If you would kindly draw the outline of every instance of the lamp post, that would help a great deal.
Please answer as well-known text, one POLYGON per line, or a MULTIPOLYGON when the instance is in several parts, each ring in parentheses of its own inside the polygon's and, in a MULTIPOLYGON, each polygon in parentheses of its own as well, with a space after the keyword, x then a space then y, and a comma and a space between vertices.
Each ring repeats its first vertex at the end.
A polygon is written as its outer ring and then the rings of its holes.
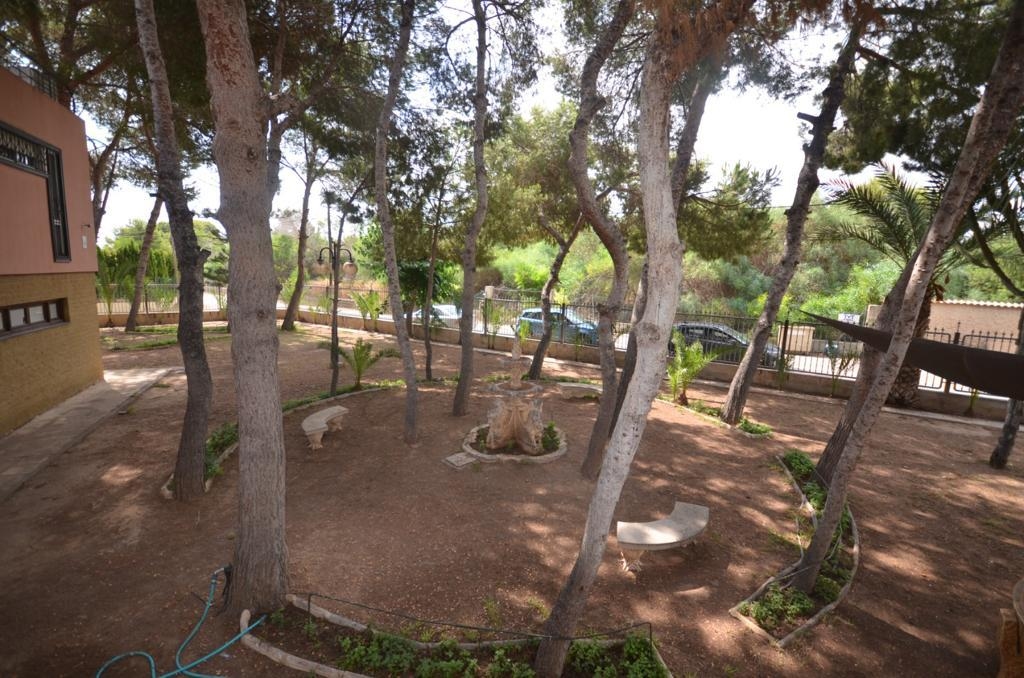
POLYGON ((341 252, 346 252, 348 259, 343 266, 346 279, 352 280, 358 271, 358 267, 354 260, 351 250, 341 245, 342 224, 339 224, 337 238, 332 241, 331 236, 330 207, 336 200, 335 194, 330 191, 324 191, 323 197, 327 207, 328 246, 323 248, 319 252, 317 262, 322 265, 324 250, 329 252, 331 268, 332 298, 331 343, 331 361, 332 375, 330 391, 331 396, 336 395, 339 370, 338 327, 339 283, 339 265, 341 252))

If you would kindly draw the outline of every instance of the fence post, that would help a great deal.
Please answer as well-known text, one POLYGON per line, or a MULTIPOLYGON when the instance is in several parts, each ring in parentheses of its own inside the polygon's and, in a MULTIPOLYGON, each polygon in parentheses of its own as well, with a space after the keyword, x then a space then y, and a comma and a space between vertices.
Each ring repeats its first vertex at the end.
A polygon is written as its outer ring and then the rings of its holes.
POLYGON ((564 302, 560 304, 560 309, 562 321, 559 325, 559 343, 564 343, 564 334, 566 322, 566 305, 564 302))
MULTIPOLYGON (((959 345, 961 340, 960 329, 960 323, 958 322, 956 331, 953 336, 952 343, 954 345, 959 345)), ((948 379, 944 379, 945 383, 943 389, 944 393, 949 393, 951 388, 951 381, 948 379)))
POLYGON ((150 313, 149 307, 148 292, 148 284, 145 282, 143 282, 143 289, 144 303, 145 313, 148 314, 150 313))
POLYGON ((780 344, 780 353, 779 360, 780 364, 784 366, 786 363, 788 347, 789 321, 789 317, 788 314, 783 324, 782 333, 780 344))

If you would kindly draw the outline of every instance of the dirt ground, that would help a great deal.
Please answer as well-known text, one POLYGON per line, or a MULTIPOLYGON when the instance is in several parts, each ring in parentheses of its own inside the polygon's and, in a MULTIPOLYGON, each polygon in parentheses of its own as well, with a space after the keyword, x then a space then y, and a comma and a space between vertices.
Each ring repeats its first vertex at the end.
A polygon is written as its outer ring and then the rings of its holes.
MULTIPOLYGON (((885 413, 857 470, 851 503, 862 537, 862 561, 850 595, 827 621, 786 651, 774 650, 726 612, 799 553, 784 541, 793 533, 796 496, 774 464, 774 456, 792 447, 817 455, 840 413, 839 403, 755 391, 747 414, 775 429, 772 439, 754 440, 663 402, 657 402, 615 517, 636 522, 661 517, 679 500, 708 505, 712 515, 708 530, 693 546, 648 554, 638 575, 621 572, 613 542, 588 605, 583 630, 609 629, 649 621, 666 660, 676 676, 982 676, 996 673, 995 630, 999 607, 1009 607, 1012 584, 1024 574, 1024 450, 1016 450, 1008 470, 996 473, 985 464, 998 432, 992 428, 885 413)), ((471 427, 484 421, 492 398, 481 379, 467 417, 451 416, 451 386, 422 386, 419 445, 402 443, 403 390, 373 392, 351 396, 342 432, 325 435, 323 450, 310 452, 301 433, 302 411, 283 417, 288 460, 287 525, 292 591, 313 592, 428 619, 537 630, 573 564, 592 487, 577 471, 597 406, 593 401, 565 401, 546 389, 543 414, 568 435, 569 455, 547 466, 484 464, 457 472, 442 463, 471 427)), ((184 376, 174 374, 141 396, 125 414, 114 415, 0 506, 0 676, 92 676, 108 658, 134 649, 151 652, 162 672, 172 669, 175 651, 200 615, 211 572, 231 560, 237 527, 237 464, 231 461, 206 498, 185 507, 160 498, 158 488, 172 468, 186 395, 184 376)), ((329 382, 328 354, 310 333, 281 335, 280 365, 282 399, 322 392, 329 382)), ((229 340, 208 344, 216 391, 211 427, 235 419, 229 340)), ((236 645, 200 671, 235 676, 287 675, 287 671, 236 645)), ((176 346, 146 351, 104 352, 107 369, 181 364, 176 346)), ((215 648, 237 631, 237 619, 212 616, 185 657, 215 648)), ((401 629, 408 622, 322 599, 318 603, 383 628, 401 629)), ((460 355, 456 347, 434 346, 434 376, 455 376, 460 355)), ((547 375, 599 376, 592 366, 549 364, 547 375)), ((134 658, 107 671, 106 676, 146 676, 144 661, 134 658)), ((720 404, 725 387, 698 383, 690 396, 720 404)), ((383 360, 365 378, 398 377, 400 361, 383 360)), ((502 370, 496 355, 477 354, 479 377, 502 370)), ((389 346, 390 337, 373 336, 376 347, 389 346)), ((359 333, 343 333, 342 340, 352 344, 359 333)))

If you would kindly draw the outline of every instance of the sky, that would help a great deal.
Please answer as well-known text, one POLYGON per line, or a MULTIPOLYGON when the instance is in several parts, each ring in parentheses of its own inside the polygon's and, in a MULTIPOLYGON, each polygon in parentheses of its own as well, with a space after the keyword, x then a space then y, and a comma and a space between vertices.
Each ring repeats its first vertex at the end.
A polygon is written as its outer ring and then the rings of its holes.
MULTIPOLYGON (((814 97, 824 86, 824 81, 793 101, 776 100, 756 89, 743 91, 727 88, 712 96, 707 103, 696 147, 697 157, 710 160, 712 181, 717 179, 724 170, 739 162, 748 163, 758 170, 777 169, 780 182, 772 194, 772 206, 787 206, 792 202, 798 174, 803 161, 802 144, 810 126, 796 119, 797 112, 816 113, 817 107, 814 97)), ((147 219, 153 200, 145 190, 123 183, 112 191, 100 233, 100 241, 106 241, 116 229, 134 219, 147 219)), ((219 202, 217 173, 214 167, 204 167, 190 174, 188 181, 197 190, 198 196, 190 205, 197 214, 207 209, 215 210, 219 202)), ((527 111, 536 106, 552 109, 560 99, 548 74, 542 74, 539 83, 525 94, 520 110, 527 111)), ((281 167, 282 187, 274 203, 274 210, 297 209, 301 206, 302 184, 291 170, 281 167)), ((819 36, 793 41, 793 48, 806 58, 824 54, 829 61, 836 48, 836 39, 819 36)), ((326 221, 326 211, 322 204, 312 204, 311 217, 314 223, 326 221)), ((819 176, 823 183, 837 176, 836 172, 821 170, 819 176)), ((88 133, 92 136, 98 133, 86 118, 88 133)), ((313 196, 321 194, 318 187, 313 196)), ((161 218, 166 221, 166 210, 161 218)))

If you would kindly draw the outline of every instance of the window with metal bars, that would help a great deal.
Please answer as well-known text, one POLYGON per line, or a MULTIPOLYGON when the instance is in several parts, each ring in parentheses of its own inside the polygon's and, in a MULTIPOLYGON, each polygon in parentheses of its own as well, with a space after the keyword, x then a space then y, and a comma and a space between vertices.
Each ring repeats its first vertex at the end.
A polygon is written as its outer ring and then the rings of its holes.
POLYGON ((0 308, 0 340, 16 335, 38 330, 50 326, 68 322, 67 305, 67 298, 62 298, 8 306, 0 308))
POLYGON ((0 163, 40 176, 46 183, 49 225, 54 261, 66 262, 71 260, 61 151, 16 129, 0 123, 0 163))

